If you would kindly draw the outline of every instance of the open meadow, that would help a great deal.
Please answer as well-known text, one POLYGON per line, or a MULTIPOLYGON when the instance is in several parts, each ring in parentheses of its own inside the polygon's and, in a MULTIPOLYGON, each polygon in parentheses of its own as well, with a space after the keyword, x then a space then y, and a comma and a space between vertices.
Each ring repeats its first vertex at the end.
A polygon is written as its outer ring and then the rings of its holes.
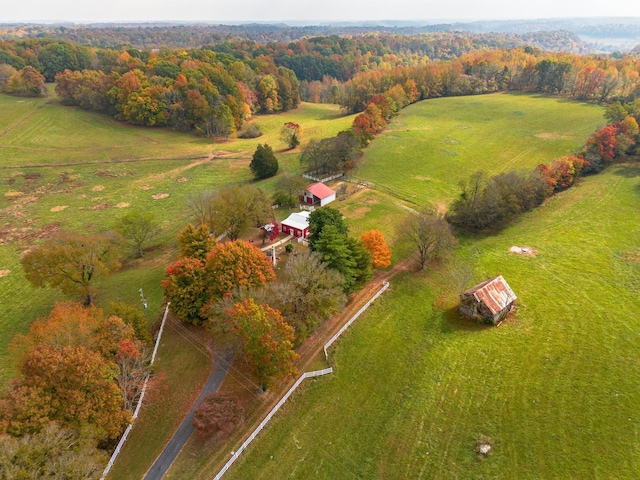
POLYGON ((467 97, 440 98, 416 103, 406 108, 367 148, 363 165, 353 174, 359 179, 373 183, 379 189, 418 205, 445 205, 451 202, 458 193, 458 183, 467 180, 473 171, 482 170, 492 175, 514 169, 533 169, 540 163, 549 163, 554 158, 573 153, 581 147, 592 132, 606 123, 599 106, 575 102, 560 98, 537 95, 502 93, 467 97))

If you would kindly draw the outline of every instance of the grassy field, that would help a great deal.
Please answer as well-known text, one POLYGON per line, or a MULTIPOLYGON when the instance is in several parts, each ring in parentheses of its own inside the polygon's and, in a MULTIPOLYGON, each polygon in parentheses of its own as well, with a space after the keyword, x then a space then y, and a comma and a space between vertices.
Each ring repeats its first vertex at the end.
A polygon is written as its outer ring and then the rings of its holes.
POLYGON ((392 282, 392 290, 340 341, 334 352, 336 374, 310 382, 224 478, 266 478, 416 478, 435 479, 466 478, 636 478, 640 465, 640 396, 638 389, 640 344, 640 272, 637 213, 640 206, 640 166, 616 166, 551 200, 496 236, 464 240, 458 255, 473 268, 475 281, 502 273, 519 297, 516 314, 498 328, 477 326, 459 318, 455 310, 455 284, 446 273, 409 274, 392 282), (474 450, 481 435, 492 438, 494 451, 481 461, 474 450), (511 245, 531 246, 538 252, 533 258, 508 253, 511 245))
POLYGON ((580 148, 588 136, 599 126, 605 123, 600 106, 571 102, 558 98, 518 94, 493 94, 484 96, 441 98, 417 103, 406 108, 366 150, 365 160, 354 176, 374 183, 377 188, 417 204, 448 204, 457 194, 459 181, 466 181, 473 171, 483 170, 491 174, 522 168, 533 169, 538 163, 548 163, 554 158, 571 153, 580 148))
MULTIPOLYGON (((123 300, 139 306, 139 288, 143 288, 153 316, 159 311, 161 300, 160 280, 166 267, 176 256, 175 235, 190 219, 187 204, 190 197, 204 190, 213 190, 225 185, 251 181, 249 162, 257 143, 269 143, 277 152, 283 172, 300 172, 297 151, 283 153, 284 146, 278 138, 280 126, 288 120, 301 125, 307 139, 334 135, 351 124, 352 116, 343 116, 337 106, 305 104, 288 114, 256 117, 251 121, 259 124, 264 135, 257 139, 220 142, 165 130, 131 127, 104 116, 60 105, 56 98, 30 100, 0 95, 0 198, 0 304, 4 308, 0 323, 0 385, 15 373, 6 349, 15 333, 24 333, 35 318, 47 314, 55 301, 64 299, 56 290, 33 289, 24 278, 19 261, 21 252, 61 229, 93 232, 107 229, 130 208, 154 212, 162 223, 163 233, 153 241, 144 261, 125 259, 122 271, 100 282, 97 301, 102 307, 112 300, 123 300)), ((258 185, 269 191, 274 190, 272 180, 258 185)))

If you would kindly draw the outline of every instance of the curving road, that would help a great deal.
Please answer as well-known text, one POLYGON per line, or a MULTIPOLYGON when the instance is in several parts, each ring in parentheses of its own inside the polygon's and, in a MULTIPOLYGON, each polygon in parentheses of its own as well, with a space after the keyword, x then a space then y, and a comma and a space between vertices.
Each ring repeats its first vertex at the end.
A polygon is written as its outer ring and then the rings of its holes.
POLYGON ((175 460, 194 430, 191 423, 195 409, 206 396, 217 391, 225 376, 234 355, 232 350, 228 350, 224 352, 216 352, 214 355, 214 368, 201 393, 196 400, 193 406, 162 452, 145 475, 144 480, 161 480, 175 460))

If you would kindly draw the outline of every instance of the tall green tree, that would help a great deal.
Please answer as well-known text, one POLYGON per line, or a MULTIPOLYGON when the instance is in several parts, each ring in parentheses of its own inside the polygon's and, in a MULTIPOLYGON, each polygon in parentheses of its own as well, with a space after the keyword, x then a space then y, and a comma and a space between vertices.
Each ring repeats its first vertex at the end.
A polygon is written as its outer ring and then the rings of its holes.
POLYGON ((250 166, 250 168, 256 179, 261 179, 270 177, 276 174, 279 168, 277 159, 271 147, 266 143, 263 145, 259 144, 253 156, 250 166))
POLYGON ((325 227, 332 225, 336 228, 337 232, 346 236, 348 233, 348 228, 342 217, 342 213, 338 210, 329 206, 325 206, 312 211, 309 217, 309 231, 310 233, 308 239, 311 250, 316 250, 316 244, 325 227))
POLYGON ((136 258, 143 257, 143 244, 159 234, 160 230, 160 225, 154 212, 142 212, 138 210, 134 210, 129 212, 119 219, 114 226, 114 230, 122 235, 129 243, 134 250, 136 258))
POLYGON ((237 240, 243 231, 250 226, 257 227, 266 223, 272 218, 271 202, 263 191, 253 186, 243 186, 233 185, 222 190, 212 197, 206 209, 212 222, 210 226, 216 234, 225 233, 230 240, 237 240))

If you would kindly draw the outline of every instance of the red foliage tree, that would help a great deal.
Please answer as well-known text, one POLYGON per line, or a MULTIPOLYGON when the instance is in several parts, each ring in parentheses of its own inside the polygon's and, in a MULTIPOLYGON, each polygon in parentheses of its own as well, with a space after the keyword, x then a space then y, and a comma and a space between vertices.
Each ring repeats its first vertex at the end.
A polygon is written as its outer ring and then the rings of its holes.
POLYGON ((198 407, 195 409, 192 424, 195 429, 197 435, 201 440, 205 440, 214 436, 221 440, 227 437, 237 426, 241 424, 244 418, 244 409, 239 403, 238 398, 232 394, 221 392, 216 392, 205 397, 198 407))
POLYGON ((178 318, 184 321, 196 324, 201 323, 204 319, 201 315, 201 310, 207 301, 209 297, 207 290, 208 282, 203 262, 196 258, 183 257, 167 267, 166 274, 168 278, 161 283, 166 299, 171 302, 170 308, 173 314, 178 318))

